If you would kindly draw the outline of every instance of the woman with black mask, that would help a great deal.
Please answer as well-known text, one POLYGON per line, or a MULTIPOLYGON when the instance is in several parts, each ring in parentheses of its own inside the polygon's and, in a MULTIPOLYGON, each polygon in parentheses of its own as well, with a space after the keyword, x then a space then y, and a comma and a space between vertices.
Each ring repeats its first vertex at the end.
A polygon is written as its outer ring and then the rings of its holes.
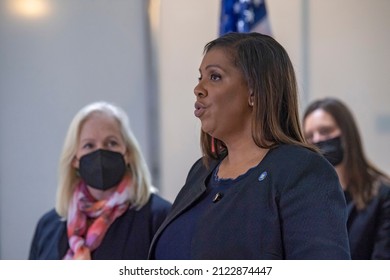
POLYGON ((317 146, 323 154, 335 168, 344 191, 347 202, 348 216, 348 229, 352 259, 390 259, 390 181, 389 177, 368 161, 365 155, 357 126, 352 114, 345 104, 334 98, 326 98, 312 102, 306 110, 303 120, 303 129, 307 141, 317 146))
POLYGON ((156 190, 151 184, 150 175, 136 139, 130 129, 126 113, 120 108, 105 102, 97 102, 86 106, 77 113, 69 127, 60 160, 56 207, 47 213, 39 220, 31 246, 29 259, 146 259, 151 240, 170 208, 170 203, 155 194, 156 190))

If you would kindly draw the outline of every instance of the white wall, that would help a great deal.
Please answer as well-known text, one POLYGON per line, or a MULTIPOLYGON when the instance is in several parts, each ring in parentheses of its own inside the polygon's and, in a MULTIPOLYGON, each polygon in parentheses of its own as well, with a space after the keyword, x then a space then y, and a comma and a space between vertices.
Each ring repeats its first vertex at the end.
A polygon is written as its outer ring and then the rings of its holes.
POLYGON ((160 121, 161 133, 161 167, 162 175, 161 179, 163 194, 172 201, 183 184, 189 169, 195 160, 200 157, 199 140, 200 124, 193 114, 195 98, 193 90, 199 76, 198 70, 202 56, 203 47, 206 42, 211 40, 217 35, 219 1, 198 0, 198 1, 162 0, 161 5, 160 25, 158 30, 159 70, 161 105, 160 109, 161 115, 160 121))

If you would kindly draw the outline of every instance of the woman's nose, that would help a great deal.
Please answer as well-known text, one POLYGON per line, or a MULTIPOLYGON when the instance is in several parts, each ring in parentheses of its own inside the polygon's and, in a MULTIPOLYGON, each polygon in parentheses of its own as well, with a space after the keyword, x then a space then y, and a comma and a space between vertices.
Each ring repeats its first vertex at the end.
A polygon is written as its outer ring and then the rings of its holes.
POLYGON ((200 81, 195 87, 194 89, 194 93, 198 98, 207 96, 207 94, 205 90, 201 85, 200 81))
POLYGON ((97 143, 95 147, 95 150, 104 149, 105 149, 105 146, 101 143, 97 143))

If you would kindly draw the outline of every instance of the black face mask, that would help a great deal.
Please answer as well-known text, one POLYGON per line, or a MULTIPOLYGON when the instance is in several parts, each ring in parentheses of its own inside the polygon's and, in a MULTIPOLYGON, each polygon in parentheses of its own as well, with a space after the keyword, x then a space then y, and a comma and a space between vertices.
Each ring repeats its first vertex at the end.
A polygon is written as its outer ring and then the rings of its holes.
POLYGON ((81 177, 86 183, 88 185, 96 189, 102 190, 104 191, 119 184, 123 178, 126 170, 126 165, 122 154, 120 153, 107 150, 100 149, 95 151, 81 157, 79 161, 79 172, 81 177))
POLYGON ((337 137, 323 141, 315 143, 313 144, 315 145, 319 148, 324 157, 334 166, 335 166, 341 163, 343 159, 343 149, 341 141, 341 137, 337 137))

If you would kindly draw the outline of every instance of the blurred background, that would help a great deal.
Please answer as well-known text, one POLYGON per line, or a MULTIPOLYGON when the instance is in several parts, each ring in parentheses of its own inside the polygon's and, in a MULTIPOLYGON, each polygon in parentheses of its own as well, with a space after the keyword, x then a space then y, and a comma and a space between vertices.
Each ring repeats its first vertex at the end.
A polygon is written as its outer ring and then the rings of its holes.
MULTIPOLYGON (((57 166, 65 134, 72 118, 80 108, 93 101, 104 100, 120 105, 128 113, 132 126, 153 176, 153 181, 163 197, 172 201, 183 184, 190 166, 201 156, 199 141, 200 122, 193 115, 195 97, 192 90, 196 84, 204 44, 218 36, 221 4, 219 0, 0 0, 0 259, 27 259, 33 233, 39 217, 54 206, 57 181, 57 166)), ((334 96, 344 101, 352 110, 358 123, 368 157, 385 172, 390 173, 390 157, 388 145, 390 138, 390 31, 390 0, 288 0, 266 0, 267 14, 273 37, 286 48, 295 67, 300 89, 300 108, 302 112, 309 102, 319 97, 334 96)))

